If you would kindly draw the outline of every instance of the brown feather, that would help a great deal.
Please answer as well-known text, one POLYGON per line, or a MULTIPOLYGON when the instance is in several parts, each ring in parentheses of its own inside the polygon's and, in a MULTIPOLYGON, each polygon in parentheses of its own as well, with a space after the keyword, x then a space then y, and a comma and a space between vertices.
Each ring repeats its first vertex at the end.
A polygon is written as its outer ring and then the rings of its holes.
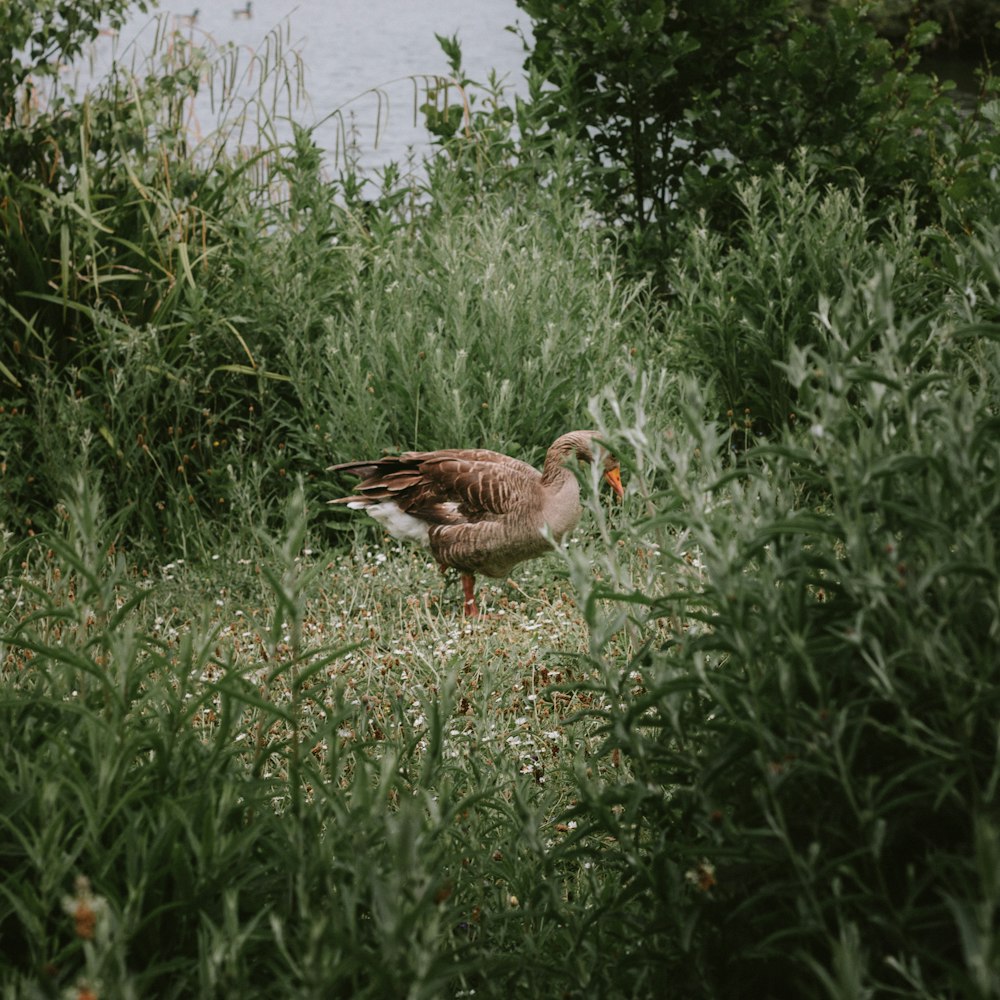
MULTIPOLYGON (((347 462, 331 467, 331 471, 346 472, 361 477, 354 494, 330 502, 362 506, 400 537, 415 538, 419 525, 423 525, 427 544, 442 568, 455 567, 466 577, 466 613, 477 614, 472 592, 472 573, 503 577, 519 562, 544 554, 577 524, 581 512, 577 479, 566 463, 574 461, 589 463, 595 459, 595 433, 577 430, 561 436, 550 446, 542 472, 515 458, 483 449, 447 449, 431 452, 409 452, 372 461, 347 462), (414 520, 405 522, 400 514, 414 520)), ((620 496, 621 490, 617 460, 604 452, 602 465, 605 475, 620 496)))

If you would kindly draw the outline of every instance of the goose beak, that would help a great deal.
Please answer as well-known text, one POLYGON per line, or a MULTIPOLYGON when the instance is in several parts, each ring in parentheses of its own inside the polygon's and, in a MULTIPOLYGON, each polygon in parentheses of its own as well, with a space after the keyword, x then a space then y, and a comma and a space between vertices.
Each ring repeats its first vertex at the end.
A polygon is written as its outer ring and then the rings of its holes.
POLYGON ((624 489, 621 480, 619 468, 615 467, 607 470, 604 475, 604 477, 610 485, 617 497, 622 500, 624 493, 624 489))

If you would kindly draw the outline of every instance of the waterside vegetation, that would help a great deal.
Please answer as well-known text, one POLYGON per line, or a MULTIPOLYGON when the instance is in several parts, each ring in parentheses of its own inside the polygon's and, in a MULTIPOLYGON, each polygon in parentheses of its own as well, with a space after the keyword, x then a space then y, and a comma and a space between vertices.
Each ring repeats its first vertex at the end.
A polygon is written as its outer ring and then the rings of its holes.
POLYGON ((85 96, 44 89, 45 73, 128 5, 111 0, 66 23, 53 2, 32 22, 4 9, 0 202, 0 988, 4 996, 662 996, 664 981, 680 996, 991 998, 1000 995, 1000 207, 996 88, 986 73, 971 113, 919 61, 937 29, 917 23, 900 47, 882 40, 854 7, 808 21, 792 1, 668 3, 570 5, 520 0, 535 29, 526 101, 464 77, 458 40, 441 38, 448 73, 426 90, 423 112, 438 149, 419 169, 363 174, 349 154, 331 163, 300 124, 282 141, 263 94, 295 91, 297 64, 275 35, 259 51, 260 96, 198 142, 188 126, 193 95, 232 77, 234 53, 200 48, 166 30, 149 76, 117 71, 85 96), (325 472, 330 464, 387 450, 481 444, 537 462, 558 431, 594 426, 622 460, 626 498, 612 505, 588 484, 585 520, 565 549, 479 591, 485 618, 464 621, 459 591, 420 552, 402 548, 325 503, 347 488, 325 472), (723 21, 734 48, 711 49, 723 21))

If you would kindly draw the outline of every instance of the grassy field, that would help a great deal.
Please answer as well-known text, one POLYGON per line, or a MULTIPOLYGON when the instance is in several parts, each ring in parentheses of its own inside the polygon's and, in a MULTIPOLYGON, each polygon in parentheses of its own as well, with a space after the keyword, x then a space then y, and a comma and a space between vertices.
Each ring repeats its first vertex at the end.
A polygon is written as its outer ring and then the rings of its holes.
MULTIPOLYGON (((107 996, 224 995, 264 975, 273 990, 301 995, 491 995, 528 986, 558 951, 577 963, 582 986, 590 976, 583 955, 572 958, 570 928, 549 923, 551 906, 565 907, 598 876, 587 862, 556 858, 575 832, 576 769, 615 770, 625 762, 601 760, 602 735, 591 714, 603 705, 600 678, 588 658, 589 632, 559 558, 528 566, 517 581, 480 587, 485 616, 472 623, 461 617, 459 592, 424 555, 363 535, 351 553, 321 554, 301 550, 301 519, 265 559, 233 552, 193 567, 180 560, 143 574, 108 556, 93 495, 84 488, 70 506, 69 543, 36 554, 4 581, 4 784, 11 806, 4 821, 7 870, 5 952, 15 940, 29 960, 5 986, 8 996, 71 981, 107 996), (536 928, 530 950, 520 936, 525 919, 536 928)), ((628 656, 633 639, 623 631, 613 648, 628 656)))

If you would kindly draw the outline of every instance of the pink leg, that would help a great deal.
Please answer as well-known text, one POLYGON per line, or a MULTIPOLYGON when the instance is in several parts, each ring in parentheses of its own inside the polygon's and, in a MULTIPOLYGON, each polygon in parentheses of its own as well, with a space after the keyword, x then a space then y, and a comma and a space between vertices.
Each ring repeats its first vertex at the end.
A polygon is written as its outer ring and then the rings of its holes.
POLYGON ((479 613, 474 597, 474 575, 462 572, 461 576, 464 598, 464 612, 467 617, 478 617, 479 613))

